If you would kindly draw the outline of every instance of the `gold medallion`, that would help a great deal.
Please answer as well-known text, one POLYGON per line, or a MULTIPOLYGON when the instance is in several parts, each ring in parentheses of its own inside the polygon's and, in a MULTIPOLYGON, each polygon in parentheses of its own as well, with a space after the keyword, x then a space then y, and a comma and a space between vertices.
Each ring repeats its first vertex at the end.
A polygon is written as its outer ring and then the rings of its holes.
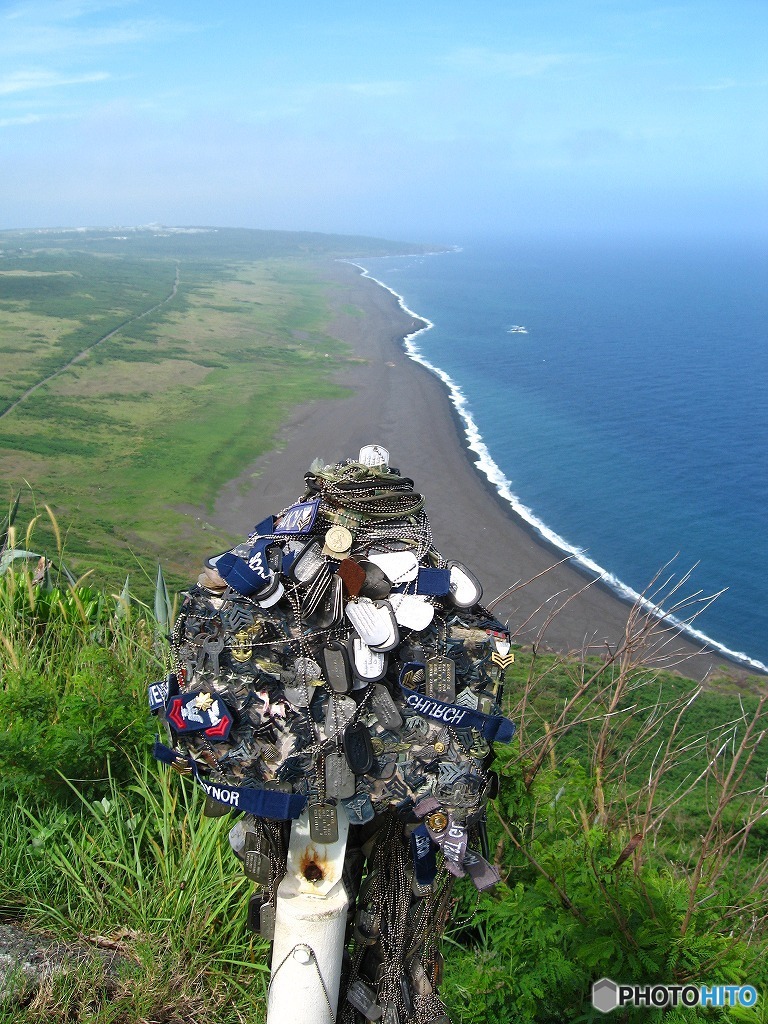
POLYGON ((352 541, 352 535, 346 527, 340 526, 333 526, 325 533, 325 547, 329 553, 338 556, 346 553, 351 549, 352 541))
POLYGON ((444 812, 436 811, 426 817, 426 824, 433 831, 439 833, 446 829, 448 822, 448 817, 444 812))

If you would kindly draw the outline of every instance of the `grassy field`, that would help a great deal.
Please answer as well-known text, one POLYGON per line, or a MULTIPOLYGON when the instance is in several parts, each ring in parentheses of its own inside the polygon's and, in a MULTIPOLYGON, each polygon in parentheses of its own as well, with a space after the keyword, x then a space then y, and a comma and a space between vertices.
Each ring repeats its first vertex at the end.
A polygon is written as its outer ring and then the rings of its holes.
POLYGON ((135 551, 144 561, 179 552, 167 569, 172 584, 186 582, 203 555, 230 542, 181 507, 209 508, 218 488, 272 446, 275 431, 291 406, 311 398, 343 398, 344 392, 331 382, 331 375, 350 354, 327 331, 331 311, 311 255, 384 250, 385 243, 343 238, 264 232, 178 234, 136 233, 123 240, 97 232, 0 236, 0 473, 8 499, 29 483, 25 509, 52 503, 61 522, 72 523, 66 547, 76 569, 92 568, 100 580, 117 587, 135 551))

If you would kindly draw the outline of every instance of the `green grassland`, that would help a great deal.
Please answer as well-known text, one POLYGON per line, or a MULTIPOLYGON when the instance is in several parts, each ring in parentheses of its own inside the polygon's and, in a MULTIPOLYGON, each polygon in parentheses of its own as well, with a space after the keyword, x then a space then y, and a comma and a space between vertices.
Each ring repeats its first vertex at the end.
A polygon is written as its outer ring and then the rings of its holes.
POLYGON ((177 552, 168 568, 171 583, 186 582, 202 555, 231 542, 180 507, 210 508, 217 489, 273 445, 274 434, 291 407, 311 398, 343 398, 344 391, 332 383, 332 375, 351 354, 329 333, 328 285, 318 279, 316 256, 387 251, 385 242, 273 232, 208 232, 180 234, 147 231, 131 233, 125 241, 98 231, 0 235, 0 472, 8 499, 28 481, 37 505, 51 504, 60 520, 70 524, 66 547, 76 570, 94 569, 99 579, 117 587, 134 552, 149 560, 177 552))

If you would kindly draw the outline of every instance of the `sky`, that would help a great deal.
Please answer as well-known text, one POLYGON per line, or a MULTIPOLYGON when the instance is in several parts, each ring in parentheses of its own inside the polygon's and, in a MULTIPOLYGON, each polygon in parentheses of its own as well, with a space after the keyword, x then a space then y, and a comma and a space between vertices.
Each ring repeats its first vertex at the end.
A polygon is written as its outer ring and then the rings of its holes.
POLYGON ((647 0, 375 0, 217 0, 33 0, 17 3, 0 0, 0 228, 161 224, 289 229, 364 234, 414 241, 460 242, 467 235, 648 231, 764 233, 768 224, 768 4, 763 0, 694 0, 678 3, 647 0))

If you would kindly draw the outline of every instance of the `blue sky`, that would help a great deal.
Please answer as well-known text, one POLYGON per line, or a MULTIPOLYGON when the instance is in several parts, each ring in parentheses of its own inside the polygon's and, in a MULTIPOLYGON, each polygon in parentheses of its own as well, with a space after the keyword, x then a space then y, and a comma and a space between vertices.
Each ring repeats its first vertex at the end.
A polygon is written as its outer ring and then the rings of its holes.
POLYGON ((341 231, 452 243, 469 234, 603 230, 765 231, 768 209, 768 4, 763 0, 699 0, 683 3, 636 0, 419 0, 355 0, 218 0, 52 0, 0 2, 0 228, 161 223, 341 231))

